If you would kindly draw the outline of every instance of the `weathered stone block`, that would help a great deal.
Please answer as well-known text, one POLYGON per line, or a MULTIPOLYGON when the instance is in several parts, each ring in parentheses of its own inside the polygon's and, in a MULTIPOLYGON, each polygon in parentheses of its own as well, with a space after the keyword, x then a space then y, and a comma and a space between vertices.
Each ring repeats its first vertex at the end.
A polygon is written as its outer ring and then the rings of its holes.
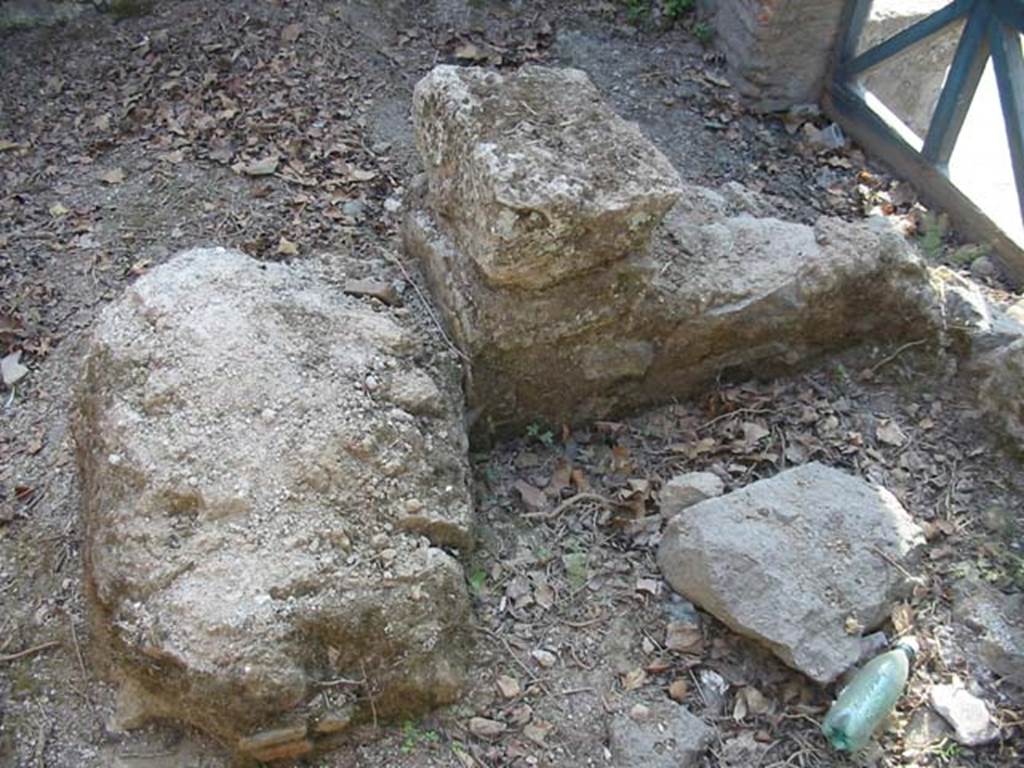
POLYGON ((443 547, 469 547, 471 514, 461 405, 454 376, 438 366, 421 364, 422 343, 392 317, 325 285, 304 268, 260 263, 239 253, 211 248, 187 252, 143 277, 103 312, 89 346, 78 402, 76 432, 86 528, 86 569, 100 653, 134 693, 134 705, 154 714, 187 721, 255 758, 298 756, 318 747, 325 704, 317 684, 330 681, 331 707, 354 701, 365 718, 371 705, 378 717, 409 716, 457 698, 462 682, 470 612, 461 566, 443 547))
POLYGON ((1015 341, 990 353, 976 367, 984 372, 979 391, 979 398, 982 409, 1001 425, 1010 438, 1014 439, 1020 450, 1024 451, 1024 335, 1015 341))
POLYGON ((537 419, 553 423, 608 416, 648 404, 691 395, 716 378, 776 375, 805 365, 823 352, 840 349, 866 339, 919 338, 935 328, 939 315, 927 271, 903 237, 879 220, 852 224, 824 218, 814 227, 750 215, 751 195, 731 194, 729 198, 703 187, 685 187, 683 198, 656 231, 649 249, 563 282, 530 290, 492 285, 467 264, 458 247, 426 204, 413 202, 402 231, 406 250, 423 264, 432 289, 454 337, 472 361, 466 391, 471 412, 478 414, 475 435, 514 431, 537 419))
POLYGON ((670 520, 657 553, 660 567, 670 586, 741 634, 765 643, 780 659, 822 684, 834 680, 861 657, 861 631, 874 629, 888 618, 893 603, 908 587, 903 572, 924 541, 922 532, 891 493, 835 469, 812 463, 752 484, 736 492, 694 505, 670 520))
POLYGON ((417 143, 426 168, 432 209, 442 218, 455 243, 490 286, 546 287, 643 249, 654 227, 679 196, 679 176, 670 163, 634 126, 620 118, 607 105, 585 73, 578 70, 528 66, 508 76, 476 68, 438 66, 415 86, 413 104, 417 143))

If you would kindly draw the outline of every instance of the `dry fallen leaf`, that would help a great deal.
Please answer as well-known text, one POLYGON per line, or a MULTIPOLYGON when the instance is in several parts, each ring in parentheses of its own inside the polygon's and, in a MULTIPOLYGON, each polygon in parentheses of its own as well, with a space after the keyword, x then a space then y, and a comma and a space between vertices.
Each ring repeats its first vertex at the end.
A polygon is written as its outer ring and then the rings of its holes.
POLYGON ((572 467, 570 463, 564 459, 560 459, 545 490, 550 495, 556 498, 560 497, 561 491, 570 486, 572 479, 572 467))
POLYGON ((622 686, 625 691, 632 691, 640 688, 647 682, 647 672, 642 668, 636 668, 622 676, 622 686))
POLYGON ((126 177, 124 170, 118 167, 109 170, 103 173, 100 177, 100 180, 110 185, 114 185, 122 183, 126 177))
POLYGON ((897 635, 902 635, 909 631, 913 626, 914 621, 913 616, 913 611, 910 604, 902 603, 895 606, 891 613, 892 622, 897 635))
POLYGON ((481 738, 496 738, 502 735, 507 729, 507 724, 487 718, 481 717, 474 717, 469 720, 468 727, 469 731, 474 735, 481 738))
POLYGON ((688 692, 688 684, 686 680, 682 678, 677 678, 670 683, 668 691, 670 698, 682 704, 688 692))
POLYGON ((553 729, 554 731, 554 725, 546 721, 536 720, 526 725, 523 729, 523 735, 532 742, 540 746, 544 746, 546 738, 553 729))
POLYGON ((523 726, 531 721, 533 717, 533 710, 531 706, 527 704, 523 704, 508 711, 508 719, 510 724, 514 726, 523 726))
POLYGON ((523 480, 518 480, 513 487, 520 495, 527 507, 533 511, 537 511, 546 508, 547 502, 547 498, 544 493, 529 483, 523 480))
POLYGON ((733 719, 738 722, 744 720, 748 713, 748 709, 745 697, 741 695, 737 695, 735 699, 732 715, 733 719))
POLYGON ((297 256, 299 252, 297 244, 289 240, 283 236, 281 236, 278 243, 277 249, 277 253, 281 255, 290 257, 297 256))
POLYGON ((487 58, 487 54, 481 51, 474 43, 464 42, 456 47, 454 54, 457 59, 464 61, 480 61, 487 58))
POLYGON ((377 177, 377 173, 374 171, 356 168, 350 171, 348 175, 349 180, 355 182, 366 182, 372 180, 377 177))
POLYGON ((555 591, 548 583, 544 582, 535 585, 533 594, 536 604, 545 610, 552 608, 555 601, 555 591))
POLYGON ((899 426, 894 422, 890 421, 886 421, 876 428, 876 436, 879 441, 885 444, 895 447, 901 447, 906 443, 907 437, 899 426))
POLYGON ((548 668, 553 667, 557 661, 555 654, 543 649, 537 649, 531 652, 531 656, 541 667, 548 668))
POLYGON ((652 660, 646 667, 646 671, 650 674, 655 675, 661 674, 672 668, 672 663, 669 659, 659 657, 652 660))
POLYGON ((281 33, 281 41, 286 44, 291 44, 297 41, 303 31, 303 26, 298 23, 293 23, 284 27, 281 33))
POLYGON ((699 626, 683 622, 673 621, 668 624, 666 631, 665 647, 669 650, 677 653, 698 654, 703 651, 703 636, 699 626))
POLYGON ((765 437, 770 436, 770 430, 759 424, 754 422, 743 422, 742 428, 744 436, 744 441, 748 446, 752 446, 765 437))
POLYGON ((476 759, 471 756, 459 742, 453 742, 451 751, 458 761, 461 768, 479 768, 480 764, 476 759))
POLYGON ((164 162, 175 164, 181 164, 184 160, 184 152, 180 149, 165 153, 159 155, 159 159, 164 162))
POLYGON ((762 694, 758 689, 751 686, 747 686, 740 690, 740 695, 746 702, 748 712, 756 716, 770 713, 772 706, 771 701, 762 694))
POLYGON ((517 697, 521 694, 521 687, 519 681, 509 675, 499 675, 496 680, 496 685, 501 696, 506 699, 513 699, 517 697))
POLYGON ((247 164, 240 163, 234 166, 235 170, 240 173, 251 176, 262 176, 274 174, 277 170, 279 163, 279 159, 276 155, 267 157, 247 164))
POLYGON ((635 587, 635 591, 640 592, 644 592, 656 598, 661 592, 663 583, 661 579, 643 578, 638 578, 635 587))

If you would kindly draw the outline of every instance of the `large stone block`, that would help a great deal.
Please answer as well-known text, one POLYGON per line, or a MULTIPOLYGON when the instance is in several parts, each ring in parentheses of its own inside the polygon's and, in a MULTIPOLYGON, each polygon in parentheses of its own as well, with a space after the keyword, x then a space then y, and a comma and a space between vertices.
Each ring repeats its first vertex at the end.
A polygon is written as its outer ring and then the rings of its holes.
POLYGON ((417 84, 412 98, 417 144, 426 168, 431 206, 443 219, 456 244, 489 285, 537 288, 551 285, 643 249, 654 227, 679 196, 679 177, 672 165, 636 128, 612 112, 586 74, 578 70, 529 66, 507 76, 477 68, 438 66, 417 84))
POLYGON ((765 207, 747 191, 734 184, 722 193, 699 187, 684 187, 683 198, 656 231, 649 249, 567 281, 535 289, 508 289, 490 284, 466 262, 466 258, 427 204, 413 205, 404 223, 404 247, 421 262, 454 337, 472 361, 466 390, 477 436, 513 431, 537 419, 552 423, 610 416, 647 404, 688 396, 720 377, 770 376, 796 369, 823 354, 869 339, 921 338, 937 327, 936 297, 926 269, 904 238, 881 221, 850 223, 824 218, 812 227, 751 214, 765 207))
POLYGON ((659 568, 674 589, 740 633, 765 643, 781 660, 821 683, 831 682, 859 659, 862 649, 861 632, 875 628, 888 618, 894 602, 908 586, 903 573, 924 541, 922 532, 891 493, 835 469, 812 463, 752 484, 736 492, 694 505, 673 518, 666 528, 658 553, 659 568))
POLYGON ((408 717, 457 698, 462 682, 470 612, 461 566, 446 549, 469 546, 471 513, 461 406, 453 376, 426 362, 424 346, 393 318, 329 287, 301 268, 257 262, 239 253, 210 248, 187 252, 138 280, 124 297, 104 310, 90 343, 78 400, 76 431, 86 527, 86 566, 99 651, 145 713, 189 721, 254 759, 301 755, 322 745, 353 716, 408 717))

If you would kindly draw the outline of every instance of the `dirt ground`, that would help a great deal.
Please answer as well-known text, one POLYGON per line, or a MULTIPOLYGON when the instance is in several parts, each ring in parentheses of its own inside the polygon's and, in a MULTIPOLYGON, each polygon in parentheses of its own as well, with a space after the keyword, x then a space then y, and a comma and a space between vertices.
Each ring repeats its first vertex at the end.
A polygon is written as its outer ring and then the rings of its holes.
MULTIPOLYGON (((823 213, 855 218, 875 207, 920 224, 927 253, 961 268, 972 251, 913 208, 913 198, 854 149, 826 152, 809 145, 800 122, 747 114, 728 85, 719 58, 696 39, 694 18, 633 17, 626 5, 598 2, 505 3, 242 0, 230 3, 166 2, 139 18, 90 14, 66 27, 16 32, 0 39, 0 353, 21 349, 31 374, 4 396, 0 436, 0 766, 159 768, 229 765, 227 752, 201 735, 166 723, 123 734, 114 727, 115 692, 97 674, 83 603, 78 496, 68 422, 83 340, 97 311, 139 275, 189 245, 225 245, 265 259, 354 257, 359 275, 400 281, 426 332, 435 334, 396 236, 402 191, 418 168, 408 114, 412 86, 434 63, 455 61, 505 67, 534 62, 583 67, 622 114, 634 119, 689 180, 714 186, 733 179, 777 197, 780 217, 808 221, 823 213)), ((815 458, 891 488, 930 535, 919 586, 887 632, 916 632, 925 646, 908 694, 866 762, 882 766, 925 765, 1013 766, 1024 760, 1024 698, 971 661, 949 604, 955 580, 971 574, 1009 593, 1024 590, 1024 471, 965 398, 950 360, 914 345, 898 349, 863 348, 791 380, 719 387, 697 401, 673 404, 628 420, 567 428, 538 424, 519 439, 473 457, 481 546, 466 567, 477 610, 478 662, 464 703, 420 721, 365 729, 344 749, 309 762, 319 766, 608 766, 607 717, 672 693, 718 729, 704 766, 825 766, 854 764, 830 751, 817 727, 834 691, 811 684, 704 614, 688 653, 665 649, 665 624, 682 609, 659 579, 653 556, 662 522, 654 502, 659 485, 675 472, 709 468, 730 479, 730 489, 815 458), (930 682, 947 682, 953 674, 978 681, 1002 729, 1001 742, 970 750, 947 740, 919 755, 908 749, 906 729, 930 682), (473 716, 503 724, 491 737, 468 728, 473 716)), ((993 284, 996 299, 1011 295, 993 284)))

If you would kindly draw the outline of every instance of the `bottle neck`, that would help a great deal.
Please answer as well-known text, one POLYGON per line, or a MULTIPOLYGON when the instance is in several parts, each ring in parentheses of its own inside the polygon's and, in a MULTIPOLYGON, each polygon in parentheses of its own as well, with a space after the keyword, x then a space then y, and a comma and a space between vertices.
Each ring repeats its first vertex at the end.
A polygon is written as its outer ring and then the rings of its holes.
POLYGON ((910 643, 901 641, 894 646, 894 650, 902 651, 906 656, 909 666, 913 667, 915 663, 917 654, 916 648, 910 643))

